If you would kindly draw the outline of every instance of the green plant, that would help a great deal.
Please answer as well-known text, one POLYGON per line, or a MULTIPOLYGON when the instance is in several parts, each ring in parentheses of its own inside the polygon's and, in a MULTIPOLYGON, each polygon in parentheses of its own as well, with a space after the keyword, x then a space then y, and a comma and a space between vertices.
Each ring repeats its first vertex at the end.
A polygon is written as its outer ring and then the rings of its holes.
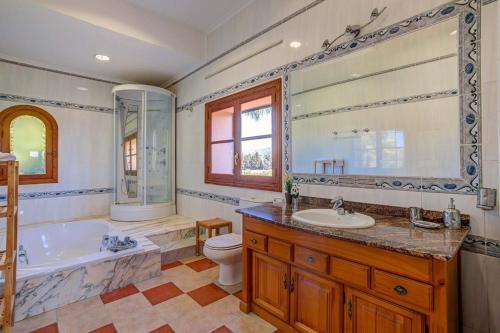
POLYGON ((291 193, 292 188, 293 184, 293 179, 292 175, 288 174, 286 174, 284 178, 285 188, 285 192, 287 193, 291 193))

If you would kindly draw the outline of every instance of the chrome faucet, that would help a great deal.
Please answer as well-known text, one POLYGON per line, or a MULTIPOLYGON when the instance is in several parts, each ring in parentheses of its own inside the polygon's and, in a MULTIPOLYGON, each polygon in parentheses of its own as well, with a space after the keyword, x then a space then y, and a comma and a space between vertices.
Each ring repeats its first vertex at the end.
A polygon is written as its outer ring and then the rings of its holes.
POLYGON ((102 239, 100 248, 100 252, 104 251, 102 250, 107 250, 110 242, 110 238, 109 235, 106 234, 102 236, 102 239))
POLYGON ((341 215, 345 215, 345 209, 343 208, 344 202, 342 196, 337 196, 331 200, 332 206, 333 204, 332 209, 336 210, 337 214, 341 215))
POLYGON ((24 245, 20 245, 18 251, 18 256, 19 260, 21 263, 25 263, 27 265, 29 264, 28 255, 27 257, 27 252, 23 246, 24 245))
POLYGON ((330 203, 333 204, 332 209, 336 210, 337 209, 342 207, 344 203, 342 196, 338 196, 334 198, 333 198, 330 203))

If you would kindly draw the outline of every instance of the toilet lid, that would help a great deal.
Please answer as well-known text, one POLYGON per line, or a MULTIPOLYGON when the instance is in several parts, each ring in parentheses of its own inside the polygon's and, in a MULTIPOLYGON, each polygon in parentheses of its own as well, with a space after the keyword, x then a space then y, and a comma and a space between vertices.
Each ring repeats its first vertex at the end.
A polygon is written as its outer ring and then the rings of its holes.
POLYGON ((223 250, 228 249, 232 249, 237 248, 242 246, 242 239, 241 235, 232 233, 222 235, 213 237, 206 240, 205 245, 209 248, 223 250))

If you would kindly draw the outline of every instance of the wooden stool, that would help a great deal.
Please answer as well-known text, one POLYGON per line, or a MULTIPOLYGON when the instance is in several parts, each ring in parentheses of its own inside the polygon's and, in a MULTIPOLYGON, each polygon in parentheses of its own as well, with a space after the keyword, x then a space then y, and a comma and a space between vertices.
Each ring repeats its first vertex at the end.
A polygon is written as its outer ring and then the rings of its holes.
POLYGON ((228 233, 232 233, 232 222, 228 221, 218 218, 206 220, 200 221, 196 221, 195 233, 196 239, 196 255, 199 256, 200 254, 200 245, 203 245, 204 241, 200 239, 200 227, 204 227, 207 231, 207 239, 212 237, 212 230, 215 230, 215 236, 220 235, 220 228, 227 227, 228 229, 228 233))

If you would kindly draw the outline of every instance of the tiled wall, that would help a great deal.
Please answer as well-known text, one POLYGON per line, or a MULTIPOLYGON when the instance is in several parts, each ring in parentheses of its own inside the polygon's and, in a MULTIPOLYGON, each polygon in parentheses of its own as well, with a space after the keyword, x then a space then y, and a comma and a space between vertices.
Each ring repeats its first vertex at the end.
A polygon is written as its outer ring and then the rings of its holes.
MULTIPOLYGON (((178 97, 178 105, 183 105, 222 88, 319 51, 323 40, 337 36, 347 25, 365 22, 373 7, 388 7, 384 15, 364 32, 373 31, 447 2, 438 0, 428 0, 405 2, 404 6, 398 0, 349 1, 325 0, 308 11, 283 24, 177 84, 174 89, 178 97), (208 79, 206 76, 247 55, 279 40, 284 40, 282 44, 208 79), (294 40, 299 40, 303 46, 298 49, 292 49, 287 45, 294 40)), ((483 186, 499 188, 498 101, 497 69, 500 59, 496 47, 498 43, 497 2, 493 1, 483 6, 481 47, 482 67, 482 88, 483 186)), ((247 198, 271 199, 281 195, 276 193, 242 189, 204 184, 203 162, 204 146, 204 103, 194 105, 193 111, 186 110, 178 113, 177 162, 178 186, 184 190, 196 190, 217 195, 247 198)), ((500 312, 500 288, 494 286, 500 271, 500 258, 463 251, 464 326, 471 332, 500 332, 500 318, 492 314, 500 312)), ((271 2, 264 0, 256 0, 209 35, 207 53, 211 58, 313 1, 276 0, 271 2)), ((310 185, 303 185, 300 191, 305 195, 329 198, 339 194, 348 200, 402 206, 421 206, 427 209, 441 210, 447 206, 449 195, 433 193, 393 191, 310 185)), ((219 216, 231 219, 236 225, 235 230, 240 230, 241 218, 233 212, 235 207, 212 198, 197 196, 185 191, 177 196, 179 214, 200 218, 219 216)), ((454 195, 458 208, 471 216, 472 233, 485 238, 500 240, 500 216, 498 208, 487 212, 476 208, 476 196, 454 195)), ((240 204, 252 204, 242 200, 240 204)))
POLYGON ((113 102, 111 92, 113 84, 6 63, 0 61, 0 111, 11 106, 21 104, 32 104, 47 110, 57 120, 59 135, 59 182, 54 184, 24 185, 20 187, 20 193, 36 193, 33 199, 20 201, 20 224, 27 224, 48 221, 55 221, 107 214, 111 198, 110 190, 112 183, 112 112, 113 102))

